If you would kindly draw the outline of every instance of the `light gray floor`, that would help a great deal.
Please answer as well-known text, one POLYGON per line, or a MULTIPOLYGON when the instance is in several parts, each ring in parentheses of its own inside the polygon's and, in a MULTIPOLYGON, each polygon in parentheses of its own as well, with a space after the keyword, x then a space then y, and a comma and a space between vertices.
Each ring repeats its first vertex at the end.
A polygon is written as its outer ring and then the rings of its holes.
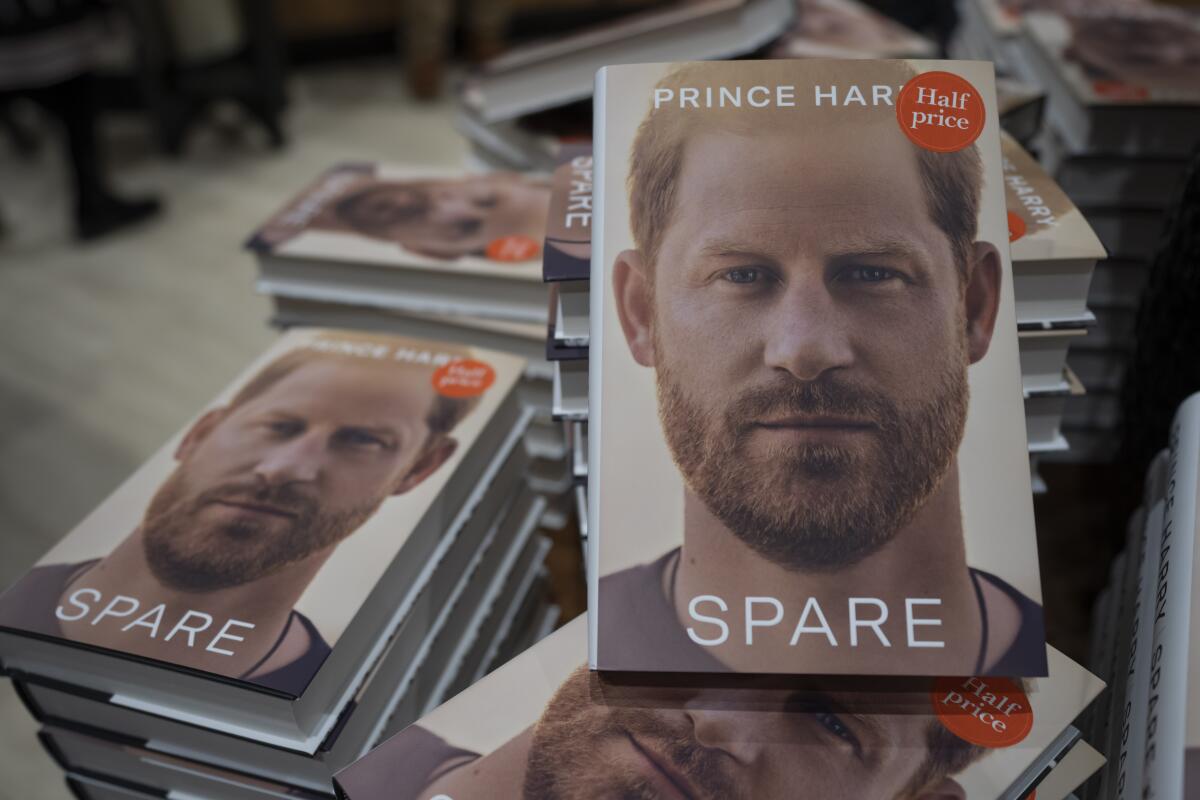
MULTIPOLYGON (((269 304, 253 291, 253 261, 239 249, 244 237, 282 201, 327 166, 340 160, 378 160, 459 167, 467 149, 452 128, 449 104, 417 105, 407 99, 392 64, 312 71, 293 81, 288 127, 292 144, 282 153, 269 153, 253 135, 231 143, 210 130, 195 138, 185 158, 173 162, 150 152, 144 129, 119 119, 106 130, 124 188, 159 191, 168 204, 167 216, 143 229, 84 247, 73 244, 67 234, 68 199, 63 163, 53 140, 32 161, 22 161, 0 145, 0 212, 11 230, 0 242, 0 586, 7 586, 229 381, 274 335, 265 325, 269 304)), ((35 727, 6 682, 0 680, 0 800, 67 797, 59 772, 35 742, 35 727)))

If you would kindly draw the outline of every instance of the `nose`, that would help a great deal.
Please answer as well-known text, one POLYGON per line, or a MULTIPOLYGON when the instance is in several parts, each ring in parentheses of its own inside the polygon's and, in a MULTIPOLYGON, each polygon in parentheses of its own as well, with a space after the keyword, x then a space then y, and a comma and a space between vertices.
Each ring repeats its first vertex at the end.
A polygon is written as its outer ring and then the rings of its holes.
POLYGON ((320 438, 314 431, 292 438, 269 449, 259 461, 255 469, 255 476, 263 483, 273 488, 289 484, 314 482, 320 477, 322 465, 323 449, 320 438))
POLYGON ((430 218, 432 222, 445 223, 453 223, 465 220, 473 220, 481 217, 480 209, 476 205, 467 191, 446 187, 434 192, 430 218))
POLYGON ((828 371, 847 367, 853 362, 854 354, 849 335, 848 321, 820 274, 790 282, 777 303, 764 313, 765 338, 764 359, 768 368, 786 370, 799 380, 814 381, 828 371))
POLYGON ((756 723, 756 719, 765 715, 754 712, 720 707, 728 698, 712 692, 701 692, 687 702, 684 710, 693 727, 693 735, 697 743, 705 748, 723 751, 742 765, 751 765, 757 761, 767 740, 758 729, 762 726, 756 723))

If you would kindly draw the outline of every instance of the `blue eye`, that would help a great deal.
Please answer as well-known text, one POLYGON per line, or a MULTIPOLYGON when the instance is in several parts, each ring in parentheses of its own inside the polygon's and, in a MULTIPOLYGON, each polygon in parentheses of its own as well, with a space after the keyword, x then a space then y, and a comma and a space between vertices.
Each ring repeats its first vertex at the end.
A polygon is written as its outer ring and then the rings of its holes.
POLYGON ((297 421, 291 420, 275 420, 267 424, 267 428, 274 434, 280 436, 292 436, 302 431, 303 425, 297 421))
POLYGON ((851 270, 852 277, 857 280, 867 283, 880 283, 891 279, 897 277, 896 273, 889 269, 877 267, 858 267, 851 270))
POLYGON ((761 271, 756 268, 736 268, 726 271, 722 276, 724 280, 736 284, 750 284, 756 282, 761 276, 761 271))
POLYGON ((365 431, 353 430, 348 430, 340 433, 340 437, 344 443, 356 447, 368 447, 383 448, 387 446, 384 441, 378 437, 365 431))

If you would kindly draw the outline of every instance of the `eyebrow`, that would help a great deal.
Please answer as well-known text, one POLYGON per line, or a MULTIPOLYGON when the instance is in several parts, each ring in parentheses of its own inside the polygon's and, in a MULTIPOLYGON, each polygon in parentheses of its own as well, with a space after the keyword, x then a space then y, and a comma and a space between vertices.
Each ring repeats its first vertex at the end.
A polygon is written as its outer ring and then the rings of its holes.
MULTIPOLYGON (((841 260, 866 257, 893 257, 902 258, 923 266, 931 263, 927 250, 908 238, 893 236, 873 236, 849 241, 831 249, 826 255, 827 260, 841 260)), ((696 253, 701 257, 742 257, 774 260, 757 244, 753 244, 741 238, 714 238, 704 243, 696 253)))

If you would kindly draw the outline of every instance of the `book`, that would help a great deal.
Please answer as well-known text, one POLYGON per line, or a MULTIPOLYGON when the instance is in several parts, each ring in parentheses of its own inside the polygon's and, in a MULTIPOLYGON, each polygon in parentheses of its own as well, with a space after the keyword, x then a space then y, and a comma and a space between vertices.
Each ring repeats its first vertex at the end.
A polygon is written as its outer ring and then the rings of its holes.
POLYGON ((589 98, 596 69, 608 64, 633 62, 650 57, 705 58, 728 58, 747 54, 767 45, 781 34, 791 19, 794 0, 675 0, 655 9, 630 15, 565 36, 534 42, 511 50, 488 62, 466 80, 459 99, 481 123, 490 124, 589 98))
POLYGON ((415 644, 394 639, 365 689, 356 694, 329 737, 313 752, 295 751, 256 740, 252 735, 237 736, 202 728, 123 706, 116 697, 35 676, 14 675, 18 694, 33 717, 45 726, 86 727, 109 736, 118 734, 148 750, 169 755, 175 754, 312 791, 332 793, 332 776, 386 737, 420 717, 450 680, 469 680, 477 666, 460 658, 464 643, 493 641, 500 632, 495 627, 504 621, 491 616, 493 608, 515 602, 544 557, 544 544, 535 533, 546 500, 508 485, 500 508, 480 506, 486 517, 488 531, 464 555, 451 551, 446 558, 459 562, 458 577, 453 593, 435 593, 413 610, 426 621, 415 644))
POLYGON ((1076 376, 1067 367, 1062 375, 1067 386, 1060 388, 1025 391, 1025 410, 1027 437, 1030 451, 1052 449, 1062 440, 1061 427, 1065 410, 1069 404, 1076 403, 1085 395, 1085 389, 1076 376))
POLYGON ((590 273, 591 223, 593 208, 593 159, 591 143, 571 145, 563 148, 553 175, 543 259, 543 279, 547 282, 588 280, 590 273))
POLYGON ((794 0, 795 14, 792 23, 767 52, 767 58, 801 58, 816 57, 839 58, 931 58, 936 54, 936 46, 932 41, 857 0, 794 0))
POLYGON ((1104 684, 1055 650, 1048 650, 1049 677, 1021 682, 983 677, 902 681, 750 679, 743 675, 695 682, 681 675, 634 682, 586 668, 587 623, 577 619, 435 710, 336 776, 340 796, 350 800, 452 798, 584 796, 589 797, 964 797, 983 800, 1024 797, 1040 775, 1025 775, 1028 768, 1064 751, 1056 743, 1104 684), (969 703, 994 726, 982 725, 962 704, 969 703))
POLYGON ((396 165, 347 163, 332 167, 296 196, 251 236, 245 246, 257 256, 259 268, 258 289, 267 295, 389 309, 420 314, 455 314, 531 323, 545 323, 544 289, 540 286, 542 250, 551 190, 547 178, 502 172, 477 174, 447 173, 396 165))
POLYGON ((1071 151, 1065 141, 1052 128, 1045 128, 1034 144, 1046 172, 1052 175, 1062 189, 1076 204, 1091 208, 1121 208, 1137 210, 1165 209, 1180 187, 1186 170, 1186 160, 1176 157, 1159 157, 1152 154, 1129 156, 1098 154, 1071 151))
POLYGON ((1200 51, 1200 17, 1186 10, 1148 3, 1108 3, 1097 6, 1080 4, 1065 12, 1033 11, 1022 15, 1021 60, 1031 71, 1030 82, 1046 86, 1048 94, 1047 121, 1073 152, 1185 158, 1195 143, 1194 131, 1200 123, 1200 64, 1186 55, 1200 51))
POLYGON ((396 632, 412 623, 409 613, 511 453, 519 447, 529 416, 519 405, 516 390, 523 363, 510 355, 446 343, 340 331, 315 330, 287 333, 0 597, 0 660, 5 668, 107 693, 124 706, 310 753, 323 741, 396 632))
POLYGON ((1044 676, 1045 646, 997 116, 989 63, 803 59, 780 61, 630 65, 605 68, 597 75, 589 404, 590 666, 608 671, 1044 676), (931 134, 948 123, 959 133, 931 134))
POLYGON ((1200 790, 1200 712, 1200 641, 1192 611, 1200 602, 1200 571, 1197 567, 1197 495, 1200 488, 1200 394, 1193 394, 1180 405, 1169 430, 1169 454, 1165 487, 1163 525, 1159 545, 1154 593, 1155 606, 1144 740, 1141 797, 1145 800, 1196 797, 1200 790))
POLYGON ((1014 276, 1014 291, 1018 324, 1025 321, 1075 319, 1086 315, 1089 284, 1097 261, 1106 258, 1106 251, 1085 216, 1012 136, 1001 135, 1001 142, 1010 246, 1014 276))

